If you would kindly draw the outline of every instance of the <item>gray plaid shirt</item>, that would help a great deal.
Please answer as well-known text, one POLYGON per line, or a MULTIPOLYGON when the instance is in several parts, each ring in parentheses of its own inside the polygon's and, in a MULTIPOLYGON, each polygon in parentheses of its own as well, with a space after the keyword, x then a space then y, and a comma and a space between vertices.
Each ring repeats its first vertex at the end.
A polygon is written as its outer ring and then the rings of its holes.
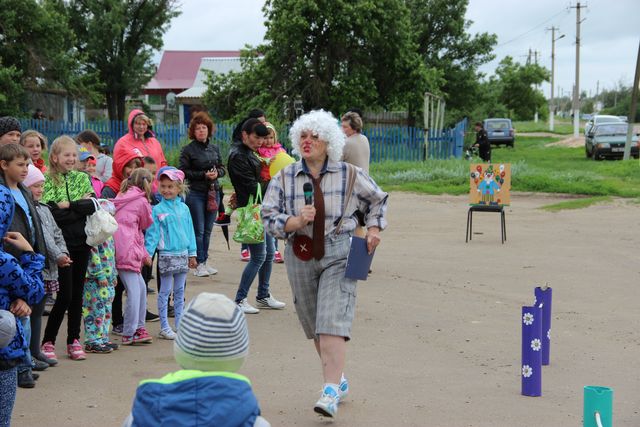
MULTIPOLYGON (((322 178, 321 187, 324 197, 325 213, 325 236, 333 233, 340 220, 344 216, 340 234, 353 232, 358 224, 353 212, 357 210, 365 213, 366 227, 378 227, 382 230, 387 227, 386 214, 388 194, 382 191, 374 181, 359 168, 353 168, 356 172, 356 177, 351 198, 344 212, 343 210, 348 183, 348 165, 342 162, 335 162, 328 160, 321 171, 322 178)), ((288 239, 293 237, 293 233, 285 233, 284 228, 287 221, 291 216, 299 216, 301 207, 305 204, 304 198, 303 185, 307 182, 311 183, 311 177, 304 160, 295 163, 284 169, 284 189, 282 181, 282 173, 278 173, 270 182, 263 200, 261 213, 263 222, 268 233, 279 239, 288 239)), ((312 223, 295 233, 312 237, 312 223)))

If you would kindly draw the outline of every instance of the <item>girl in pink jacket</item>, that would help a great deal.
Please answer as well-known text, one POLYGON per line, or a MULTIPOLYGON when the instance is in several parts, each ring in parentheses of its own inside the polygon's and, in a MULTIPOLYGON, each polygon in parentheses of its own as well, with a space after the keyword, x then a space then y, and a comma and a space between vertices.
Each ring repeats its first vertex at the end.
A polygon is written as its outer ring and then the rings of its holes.
POLYGON ((118 229, 114 235, 116 254, 116 266, 119 276, 125 287, 127 294, 127 300, 124 315, 122 345, 151 342, 152 338, 145 328, 146 302, 146 285, 141 274, 142 263, 150 266, 152 262, 145 249, 143 232, 152 224, 151 207, 149 202, 151 198, 151 184, 154 178, 148 170, 141 168, 133 171, 129 177, 122 182, 120 192, 113 201, 116 208, 116 213, 115 217, 118 223, 118 229))
POLYGON ((270 133, 265 139, 264 144, 258 148, 258 152, 263 161, 263 165, 261 171, 261 179, 266 182, 270 181, 271 177, 269 170, 270 161, 280 152, 286 152, 286 151, 279 142, 276 130, 272 124, 267 122, 265 125, 270 133))

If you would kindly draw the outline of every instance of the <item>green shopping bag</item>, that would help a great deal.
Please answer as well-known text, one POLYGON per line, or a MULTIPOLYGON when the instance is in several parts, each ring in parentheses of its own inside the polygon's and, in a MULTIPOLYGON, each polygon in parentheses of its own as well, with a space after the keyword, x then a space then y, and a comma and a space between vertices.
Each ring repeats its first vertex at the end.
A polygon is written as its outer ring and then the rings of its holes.
POLYGON ((261 187, 258 183, 256 192, 255 203, 253 196, 250 196, 246 207, 236 208, 237 218, 237 227, 232 239, 238 243, 251 244, 262 243, 264 240, 264 226, 261 220, 260 212, 262 199, 261 191, 261 187))

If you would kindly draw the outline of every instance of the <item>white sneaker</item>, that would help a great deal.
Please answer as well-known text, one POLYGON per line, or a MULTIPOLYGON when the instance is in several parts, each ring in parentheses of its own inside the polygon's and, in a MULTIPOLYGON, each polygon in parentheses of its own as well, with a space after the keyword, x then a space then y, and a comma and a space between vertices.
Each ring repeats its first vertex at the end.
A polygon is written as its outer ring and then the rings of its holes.
POLYGON ((246 298, 242 300, 237 304, 238 308, 246 314, 255 314, 259 313, 260 310, 256 308, 249 304, 246 298))
POLYGON ((216 268, 209 266, 205 264, 205 268, 209 275, 215 275, 219 272, 218 271, 216 268))
POLYGON ((167 340, 175 340, 176 338, 176 333, 171 329, 167 329, 169 330, 161 330, 159 334, 159 338, 167 340))
POLYGON ((267 298, 257 299, 256 298, 257 306, 261 308, 274 309, 281 309, 285 307, 287 305, 283 302, 279 301, 276 299, 271 295, 270 294, 267 298))
POLYGON ((338 405, 340 398, 336 390, 326 385, 320 398, 316 403, 314 407, 314 411, 319 414, 331 418, 335 418, 337 414, 338 410, 338 405))
POLYGON ((198 277, 207 277, 211 274, 207 271, 206 265, 204 264, 198 264, 193 274, 198 277))

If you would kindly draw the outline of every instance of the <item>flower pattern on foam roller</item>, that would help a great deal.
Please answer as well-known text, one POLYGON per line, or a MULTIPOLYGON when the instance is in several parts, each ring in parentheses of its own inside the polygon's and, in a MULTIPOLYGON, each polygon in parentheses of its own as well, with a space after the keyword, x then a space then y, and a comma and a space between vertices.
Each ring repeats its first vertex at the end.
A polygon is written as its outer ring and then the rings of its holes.
POLYGON ((528 365, 523 365, 522 369, 522 373, 523 377, 528 378, 533 374, 533 369, 528 365))
POLYGON ((535 351, 540 351, 541 347, 542 349, 542 344, 540 339, 536 338, 531 341, 531 348, 535 351))
POLYGON ((533 324, 534 320, 534 317, 532 313, 525 313, 523 316, 523 322, 525 325, 529 325, 533 324))

